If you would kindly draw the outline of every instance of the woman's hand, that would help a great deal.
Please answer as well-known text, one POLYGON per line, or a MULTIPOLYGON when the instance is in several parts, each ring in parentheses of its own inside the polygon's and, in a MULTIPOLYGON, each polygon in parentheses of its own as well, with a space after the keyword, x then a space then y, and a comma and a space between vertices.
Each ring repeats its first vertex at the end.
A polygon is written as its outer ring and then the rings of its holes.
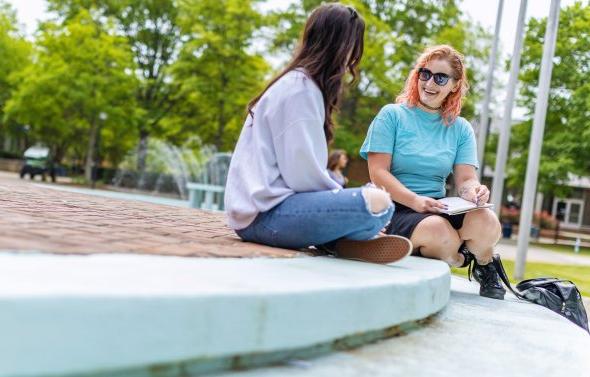
POLYGON ((437 200, 428 197, 422 196, 417 196, 414 200, 413 205, 410 207, 417 212, 422 213, 440 213, 442 210, 447 208, 447 206, 437 200))
POLYGON ((462 187, 459 191, 460 197, 466 200, 474 203, 477 205, 482 205, 488 202, 490 194, 489 189, 484 185, 479 184, 477 181, 472 184, 467 184, 462 187))
POLYGON ((490 192, 488 188, 484 185, 479 185, 479 186, 475 188, 476 194, 476 199, 475 201, 476 205, 482 205, 488 202, 490 194, 490 192))

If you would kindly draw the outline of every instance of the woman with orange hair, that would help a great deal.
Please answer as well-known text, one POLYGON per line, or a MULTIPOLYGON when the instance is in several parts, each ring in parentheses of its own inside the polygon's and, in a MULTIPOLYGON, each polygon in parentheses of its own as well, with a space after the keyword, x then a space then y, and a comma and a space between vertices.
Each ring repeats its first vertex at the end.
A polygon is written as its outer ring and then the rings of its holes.
POLYGON ((419 58, 395 104, 386 105, 373 120, 361 150, 361 156, 368 160, 370 176, 373 183, 389 192, 396 206, 396 211, 386 232, 410 238, 414 248, 413 254, 442 260, 455 267, 464 267, 474 262, 473 271, 474 277, 480 284, 480 295, 503 300, 505 291, 500 282, 492 260, 494 247, 501 235, 501 226, 495 214, 488 209, 481 209, 463 214, 450 216, 439 212, 446 206, 437 200, 446 196, 445 182, 448 176, 453 172, 455 187, 463 199, 480 204, 486 203, 489 198, 489 189, 480 183, 476 174, 478 165, 474 132, 470 123, 460 116, 462 100, 468 89, 468 84, 463 56, 450 46, 442 45, 427 49, 419 58))

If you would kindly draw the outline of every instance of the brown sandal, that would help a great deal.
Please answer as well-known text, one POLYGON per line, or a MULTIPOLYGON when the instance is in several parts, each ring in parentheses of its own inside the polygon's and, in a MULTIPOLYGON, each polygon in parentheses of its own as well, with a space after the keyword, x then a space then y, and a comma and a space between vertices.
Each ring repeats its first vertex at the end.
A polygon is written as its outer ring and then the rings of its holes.
POLYGON ((333 251, 335 256, 341 258, 363 261, 372 263, 387 264, 398 261, 410 254, 413 248, 411 241, 404 237, 396 235, 384 235, 373 239, 361 241, 342 239, 337 242, 333 251))

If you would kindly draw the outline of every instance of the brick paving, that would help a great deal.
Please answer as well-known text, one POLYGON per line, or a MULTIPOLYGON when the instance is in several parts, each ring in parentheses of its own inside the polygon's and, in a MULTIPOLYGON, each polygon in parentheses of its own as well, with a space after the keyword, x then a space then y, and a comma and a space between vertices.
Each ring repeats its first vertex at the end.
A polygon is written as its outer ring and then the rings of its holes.
POLYGON ((194 257, 292 257, 303 255, 299 252, 243 242, 224 224, 224 216, 219 213, 140 202, 106 198, 51 189, 0 174, 0 249, 21 252, 45 252, 66 254, 121 253, 154 254, 194 257))

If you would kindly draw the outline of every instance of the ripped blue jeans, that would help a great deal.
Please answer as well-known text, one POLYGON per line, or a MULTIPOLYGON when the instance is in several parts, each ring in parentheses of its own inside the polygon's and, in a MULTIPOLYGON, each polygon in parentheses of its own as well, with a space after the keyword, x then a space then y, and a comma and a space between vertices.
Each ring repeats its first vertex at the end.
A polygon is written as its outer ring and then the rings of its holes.
POLYGON ((271 210, 259 214, 249 226, 236 232, 242 240, 285 248, 301 248, 316 245, 325 245, 342 238, 357 240, 367 240, 372 238, 389 223, 394 211, 393 203, 385 210, 380 213, 374 214, 368 208, 362 193, 362 188, 352 188, 350 189, 299 193, 293 194, 271 210))

